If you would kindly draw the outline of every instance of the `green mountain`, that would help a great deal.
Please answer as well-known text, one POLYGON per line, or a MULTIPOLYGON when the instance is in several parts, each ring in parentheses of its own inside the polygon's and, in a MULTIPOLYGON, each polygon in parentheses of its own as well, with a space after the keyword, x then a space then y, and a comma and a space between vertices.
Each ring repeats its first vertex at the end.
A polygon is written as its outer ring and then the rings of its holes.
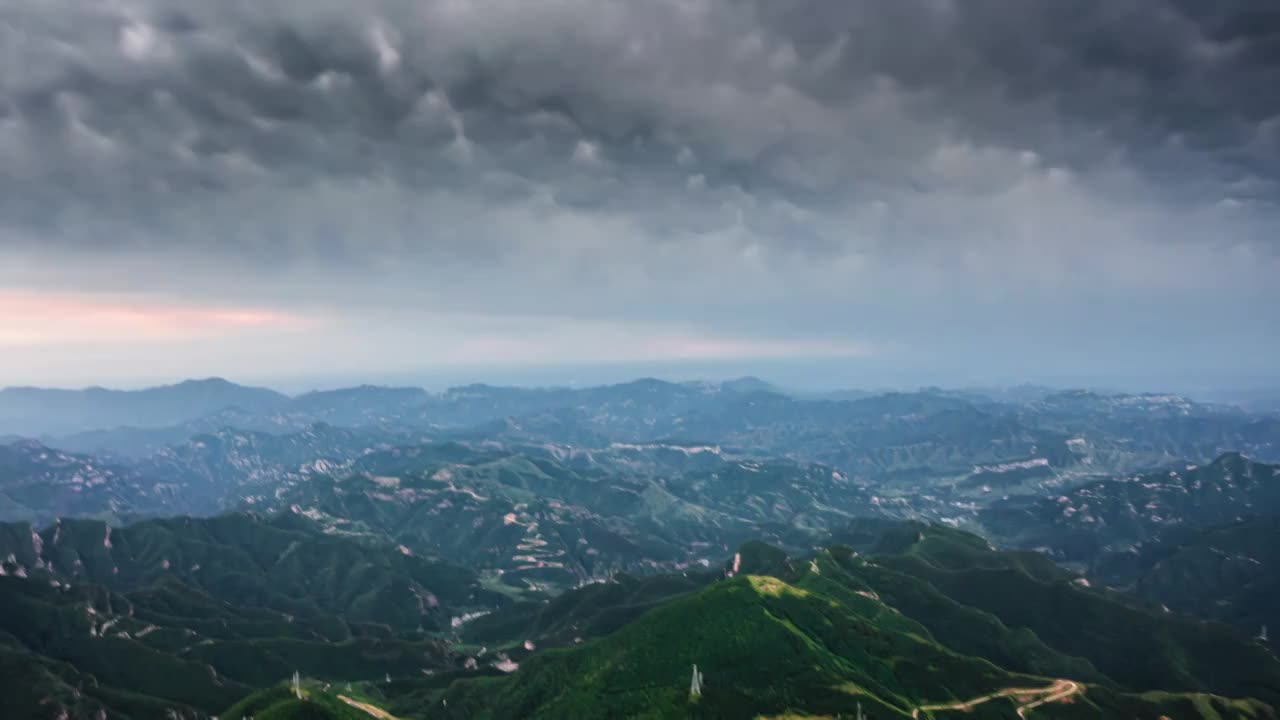
POLYGON ((1280 666, 1269 652, 1227 627, 1136 606, 1129 597, 1089 587, 1087 581, 1063 570, 1037 552, 996 552, 974 536, 936 527, 917 530, 916 539, 892 546, 893 553, 875 555, 874 564, 922 581, 957 602, 995 617, 1008 628, 1030 631, 1047 646, 1064 655, 1084 659, 1119 686, 1135 691, 1211 692, 1236 697, 1255 697, 1275 705, 1280 699, 1280 666))
POLYGON ((299 682, 299 692, 297 696, 291 686, 281 685, 262 690, 247 697, 221 713, 219 717, 232 718, 254 718, 258 720, 367 720, 372 714, 375 718, 381 709, 359 698, 344 694, 342 689, 334 688, 331 684, 312 681, 299 682))
MULTIPOLYGON (((879 534, 878 551, 866 556, 846 546, 831 547, 804 561, 759 544, 744 547, 722 581, 668 586, 679 595, 659 602, 616 631, 531 655, 512 675, 425 683, 400 690, 391 711, 414 717, 751 717, 854 716, 859 706, 872 717, 1018 717, 1273 717, 1280 697, 1280 663, 1268 652, 1222 626, 1144 610, 1108 592, 1093 590, 1036 554, 996 552, 976 537, 936 527, 907 524, 879 534), (689 694, 694 663, 703 675, 701 696, 689 694)), ((520 606, 489 615, 475 633, 493 641, 505 630, 511 643, 550 627, 570 627, 578 607, 581 629, 610 609, 624 612, 635 605, 636 581, 624 579, 610 595, 588 587, 551 601, 537 619, 520 606)), ((553 630, 537 637, 557 645, 567 634, 553 630)))
POLYGON ((317 611, 338 614, 353 620, 373 620, 399 628, 448 628, 449 608, 490 607, 498 597, 480 588, 473 573, 444 563, 422 559, 393 548, 370 547, 317 532, 308 521, 286 516, 265 522, 244 513, 205 519, 183 518, 147 521, 116 529, 98 521, 62 520, 37 533, 23 525, 9 526, 0 535, 12 541, 0 543, 0 556, 13 555, 16 572, 36 573, 73 582, 93 582, 121 591, 134 591, 171 579, 221 599, 296 615, 317 611))
POLYGON ((1230 452, 1205 466, 1181 466, 1171 470, 1097 481, 1049 498, 1009 498, 979 511, 980 527, 1003 544, 1037 549, 1084 572, 1092 582, 1132 593, 1156 607, 1228 623, 1250 636, 1261 635, 1263 626, 1276 627, 1280 622, 1275 596, 1280 589, 1280 521, 1280 466, 1257 463, 1230 452))
MULTIPOLYGON (((1103 581, 1178 612, 1228 623, 1247 634, 1258 635, 1265 628, 1280 628, 1280 543, 1280 516, 1265 515, 1215 527, 1172 534, 1158 542, 1141 545, 1134 550, 1106 556, 1095 565, 1094 573, 1103 581)), ((1274 649, 1276 640, 1268 635, 1274 649)))
POLYGON ((617 571, 698 570, 720 562, 738 544, 757 537, 790 547, 811 548, 832 528, 843 526, 858 514, 872 513, 868 491, 831 468, 782 460, 753 460, 731 457, 710 446, 619 444, 582 453, 571 449, 480 447, 446 443, 399 447, 367 453, 331 477, 316 476, 286 486, 253 507, 288 509, 313 518, 331 531, 363 536, 481 569, 511 590, 565 588, 608 577, 617 571))
POLYGON ((1055 496, 1040 498, 1008 498, 978 512, 979 522, 989 534, 1012 546, 1044 549, 1057 560, 1090 566, 1109 553, 1130 552, 1143 543, 1159 542, 1163 537, 1220 525, 1248 516, 1280 513, 1280 467, 1254 462, 1237 453, 1225 453, 1206 466, 1187 465, 1163 471, 1108 479, 1085 485, 1055 496))
POLYGON ((465 643, 506 653, 510 659, 518 660, 540 647, 574 646, 588 639, 607 634, 623 626, 666 601, 697 591, 723 577, 723 573, 718 570, 674 575, 635 576, 620 572, 608 581, 589 584, 545 601, 524 601, 464 623, 459 634, 465 643))
POLYGON ((25 525, 0 525, 0 662, 27 667, 30 694, 18 710, 35 713, 38 707, 105 709, 114 717, 158 717, 160 707, 191 715, 221 711, 254 689, 271 685, 297 671, 312 677, 347 681, 410 676, 462 667, 467 658, 450 650, 442 637, 454 616, 493 609, 505 600, 482 589, 471 572, 414 557, 394 548, 369 546, 318 532, 309 522, 289 515, 267 523, 244 514, 201 520, 180 518, 111 529, 101 522, 65 520, 37 533, 25 525))

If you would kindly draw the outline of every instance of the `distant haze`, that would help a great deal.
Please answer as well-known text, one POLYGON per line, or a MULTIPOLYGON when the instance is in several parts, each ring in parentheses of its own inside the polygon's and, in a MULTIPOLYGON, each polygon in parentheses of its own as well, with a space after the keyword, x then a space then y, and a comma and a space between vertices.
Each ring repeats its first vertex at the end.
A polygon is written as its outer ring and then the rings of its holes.
POLYGON ((792 361, 683 364, 556 366, 543 368, 498 367, 481 370, 453 369, 368 376, 346 375, 309 375, 250 377, 244 380, 290 394, 366 384, 421 387, 433 392, 475 383, 524 387, 586 387, 629 382, 646 376, 674 382, 718 382, 737 377, 758 377, 784 392, 822 393, 840 390, 883 391, 912 391, 927 387, 1000 391, 1022 385, 1041 386, 1047 389, 1083 389, 1122 393, 1179 393, 1201 401, 1234 404, 1256 410, 1280 410, 1280 383, 1264 375, 1227 378, 1177 374, 1121 374, 1117 373, 1045 375, 1020 377, 977 373, 970 375, 944 369, 893 369, 843 361, 797 360, 792 361))
POLYGON ((294 391, 362 382, 592 384, 650 375, 678 379, 759 375, 790 388, 1038 383, 1253 397, 1280 383, 1280 61, 1280 10, 1264 3, 1151 0, 1044 3, 903 1, 850 3, 662 0, 271 2, 29 0, 0 7, 0 384, 139 386, 213 374, 294 391))

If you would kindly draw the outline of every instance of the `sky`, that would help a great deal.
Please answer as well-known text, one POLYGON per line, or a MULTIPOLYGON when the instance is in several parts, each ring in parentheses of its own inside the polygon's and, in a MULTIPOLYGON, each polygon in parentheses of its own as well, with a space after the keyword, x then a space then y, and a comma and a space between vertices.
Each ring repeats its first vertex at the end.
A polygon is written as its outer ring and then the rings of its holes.
POLYGON ((133 386, 213 375, 280 385, 413 378, 578 382, 640 374, 706 376, 757 373, 789 384, 841 386, 1105 381, 1146 387, 1280 382, 1280 6, 1265 0, 1081 0, 1069 3, 1013 3, 1002 0, 362 0, 0 0, 0 384, 133 386))

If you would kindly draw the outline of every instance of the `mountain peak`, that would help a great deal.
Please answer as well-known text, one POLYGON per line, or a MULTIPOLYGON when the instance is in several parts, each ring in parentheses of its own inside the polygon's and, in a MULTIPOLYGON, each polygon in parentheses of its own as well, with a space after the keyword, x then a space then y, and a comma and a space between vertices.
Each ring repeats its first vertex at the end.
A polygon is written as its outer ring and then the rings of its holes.
POLYGON ((224 378, 216 376, 202 378, 193 378, 187 379, 175 384, 175 386, 228 386, 236 384, 224 378))
POLYGON ((776 386, 768 382, 757 377, 748 375, 725 381, 720 384, 722 389, 743 393, 754 392, 777 392, 776 386))
POLYGON ((1215 458, 1210 464, 1213 466, 1218 466, 1237 465, 1250 462, 1248 458, 1238 451, 1226 451, 1215 458))

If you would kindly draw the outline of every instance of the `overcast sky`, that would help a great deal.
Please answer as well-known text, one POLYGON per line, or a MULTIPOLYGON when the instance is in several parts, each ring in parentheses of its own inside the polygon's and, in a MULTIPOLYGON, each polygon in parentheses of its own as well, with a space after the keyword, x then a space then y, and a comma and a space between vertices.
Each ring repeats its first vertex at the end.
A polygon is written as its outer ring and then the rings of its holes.
POLYGON ((209 375, 284 383, 310 378, 595 378, 642 371, 711 375, 753 371, 811 385, 1009 382, 1094 377, 1207 382, 1270 379, 1280 358, 1280 6, 1268 0, 1080 0, 1075 2, 731 0, 0 0, 0 384, 127 385, 209 375))

